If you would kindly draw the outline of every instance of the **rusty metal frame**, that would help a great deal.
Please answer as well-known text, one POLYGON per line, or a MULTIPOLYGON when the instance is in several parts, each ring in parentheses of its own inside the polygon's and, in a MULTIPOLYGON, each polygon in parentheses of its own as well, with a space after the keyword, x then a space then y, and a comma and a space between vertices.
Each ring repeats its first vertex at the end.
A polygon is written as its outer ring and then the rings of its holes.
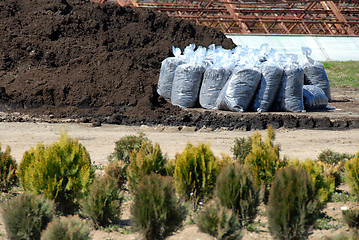
POLYGON ((212 27, 227 33, 258 34, 317 34, 340 35, 359 35, 359 0, 334 0, 330 1, 310 0, 222 0, 205 0, 191 1, 169 0, 91 0, 102 3, 109 2, 114 2, 122 6, 130 6, 136 8, 144 8, 167 13, 168 15, 185 19, 194 23, 212 27))

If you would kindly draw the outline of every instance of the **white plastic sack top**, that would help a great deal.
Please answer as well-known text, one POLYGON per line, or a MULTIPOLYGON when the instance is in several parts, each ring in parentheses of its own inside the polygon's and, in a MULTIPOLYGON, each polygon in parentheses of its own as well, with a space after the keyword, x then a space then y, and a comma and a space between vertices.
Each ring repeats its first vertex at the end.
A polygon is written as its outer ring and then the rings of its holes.
POLYGON ((328 103, 328 99, 322 89, 316 86, 312 85, 304 85, 303 88, 303 94, 304 106, 306 110, 311 110, 324 109, 326 108, 328 103))
POLYGON ((253 68, 246 67, 244 68, 236 68, 224 87, 220 93, 218 98, 216 102, 216 107, 219 109, 233 111, 241 112, 246 111, 254 95, 258 85, 261 77, 261 73, 257 70, 253 68))

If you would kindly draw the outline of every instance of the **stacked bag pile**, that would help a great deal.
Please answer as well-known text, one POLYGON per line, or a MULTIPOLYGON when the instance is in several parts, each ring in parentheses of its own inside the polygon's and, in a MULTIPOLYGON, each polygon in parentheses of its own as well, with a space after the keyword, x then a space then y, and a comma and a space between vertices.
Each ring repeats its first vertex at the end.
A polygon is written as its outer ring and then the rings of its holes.
POLYGON ((270 48, 266 44, 257 49, 239 46, 231 50, 212 45, 206 48, 192 44, 184 48, 183 55, 179 48, 173 48, 174 57, 169 57, 162 62, 157 89, 158 94, 173 104, 184 108, 201 107, 208 109, 217 109, 241 112, 246 111, 255 111, 259 112, 278 111, 302 112, 326 108, 328 103, 331 99, 330 86, 323 64, 310 58, 311 49, 302 47, 303 55, 301 62, 296 55, 283 55, 270 48))

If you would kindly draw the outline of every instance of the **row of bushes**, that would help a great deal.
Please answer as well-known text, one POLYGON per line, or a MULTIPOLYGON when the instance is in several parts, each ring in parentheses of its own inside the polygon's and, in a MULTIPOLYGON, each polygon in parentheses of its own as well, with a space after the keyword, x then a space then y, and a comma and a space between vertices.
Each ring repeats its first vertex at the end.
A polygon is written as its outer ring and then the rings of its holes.
MULTIPOLYGON (((258 132, 247 138, 236 139, 233 149, 234 159, 224 155, 221 159, 215 156, 207 145, 201 143, 197 146, 188 143, 183 152, 176 155, 175 160, 170 161, 163 155, 159 146, 153 143, 143 135, 125 137, 116 142, 115 151, 110 157, 104 176, 95 178, 95 169, 85 148, 75 140, 70 138, 63 131, 58 142, 48 146, 40 144, 26 152, 18 168, 8 149, 0 153, 1 177, 0 184, 2 191, 8 191, 18 180, 26 192, 3 206, 3 213, 8 234, 11 239, 39 239, 42 231, 48 235, 60 233, 69 235, 81 233, 86 240, 90 235, 78 218, 57 218, 54 214, 67 215, 77 214, 92 220, 95 227, 106 226, 120 220, 123 190, 129 190, 133 197, 132 213, 134 222, 147 239, 162 239, 180 226, 186 216, 187 204, 193 210, 200 209, 204 202, 211 202, 194 217, 200 229, 220 239, 240 239, 241 229, 255 220, 261 199, 266 203, 270 232, 279 239, 301 239, 307 236, 313 223, 341 181, 342 173, 346 172, 346 179, 354 194, 359 196, 359 156, 339 155, 328 150, 322 152, 318 161, 308 160, 302 162, 279 158, 280 147, 274 144, 275 136, 272 128, 268 128, 266 139, 258 132), (68 227, 69 231, 63 230, 68 226, 74 225, 79 229, 68 227), (51 222, 56 221, 56 229, 51 222), (68 224, 74 221, 79 224, 68 224)), ((76 239, 82 239, 79 235, 76 239)))

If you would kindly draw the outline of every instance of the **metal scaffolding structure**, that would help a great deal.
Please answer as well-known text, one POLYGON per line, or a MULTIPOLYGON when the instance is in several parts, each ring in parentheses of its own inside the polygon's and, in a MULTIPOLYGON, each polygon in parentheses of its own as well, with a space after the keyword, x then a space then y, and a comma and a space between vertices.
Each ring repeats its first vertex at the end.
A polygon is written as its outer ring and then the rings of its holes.
POLYGON ((165 0, 92 0, 99 3, 110 2, 115 2, 123 6, 130 6, 136 8, 152 9, 160 12, 164 12, 171 16, 185 19, 196 24, 209 26, 227 33, 256 34, 305 34, 328 35, 359 35, 359 0, 334 0, 330 1, 310 0, 241 0, 237 1, 233 0, 205 0, 193 1, 165 0))

